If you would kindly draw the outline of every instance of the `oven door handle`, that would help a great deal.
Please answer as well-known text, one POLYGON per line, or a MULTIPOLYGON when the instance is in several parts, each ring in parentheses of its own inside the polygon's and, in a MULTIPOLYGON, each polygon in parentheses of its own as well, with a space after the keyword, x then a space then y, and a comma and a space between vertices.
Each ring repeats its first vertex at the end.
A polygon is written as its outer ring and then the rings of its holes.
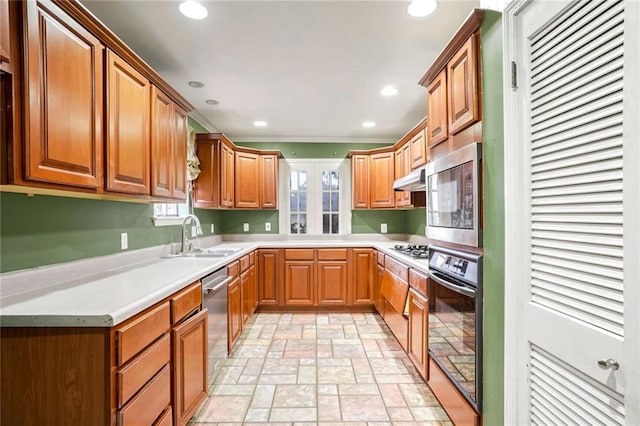
POLYGON ((443 286, 451 290, 462 294, 466 296, 471 297, 475 299, 476 295, 476 291, 472 288, 467 286, 462 286, 447 280, 441 278, 439 273, 434 271, 429 271, 429 275, 434 281, 443 286))

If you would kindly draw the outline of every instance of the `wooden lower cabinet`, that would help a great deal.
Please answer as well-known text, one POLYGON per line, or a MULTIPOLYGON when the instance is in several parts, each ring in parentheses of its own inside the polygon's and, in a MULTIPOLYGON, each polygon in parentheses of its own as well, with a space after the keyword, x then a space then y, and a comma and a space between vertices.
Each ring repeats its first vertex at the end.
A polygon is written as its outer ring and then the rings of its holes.
POLYGON ((241 290, 240 277, 236 277, 228 286, 228 351, 231 352, 231 350, 238 339, 242 331, 243 320, 242 305, 242 295, 241 290))
POLYGON ((283 291, 281 288, 281 264, 283 257, 283 250, 279 249, 259 249, 257 253, 257 269, 258 305, 282 305, 282 297, 283 291))
POLYGON ((186 425, 190 418, 207 395, 207 377, 208 341, 207 310, 204 309, 172 329, 173 351, 173 403, 174 425, 186 425))
POLYGON ((412 288, 409 292, 408 345, 407 353, 409 357, 422 377, 428 380, 428 300, 412 288))
POLYGON ((382 316, 384 316, 384 298, 381 292, 382 281, 385 269, 383 265, 378 264, 377 266, 375 282, 376 288, 374 292, 375 298, 375 305, 378 313, 382 316))
POLYGON ((317 268, 318 305, 339 305, 343 306, 347 305, 348 271, 347 260, 343 261, 317 261, 317 268))
POLYGON ((373 283, 374 267, 376 260, 373 249, 355 248, 352 252, 351 260, 352 276, 350 300, 350 305, 373 305, 374 301, 373 290, 373 283))
MULTIPOLYGON (((206 396, 207 364, 207 310, 200 311, 200 300, 193 299, 191 314, 171 320, 173 308, 172 300, 186 301, 182 290, 113 327, 0 327, 0 387, 14 391, 0 393, 0 425, 93 425, 116 426, 163 424, 185 425, 206 396)), ((199 283, 186 288, 197 288, 201 291, 199 283)))
POLYGON ((252 313, 251 288, 249 276, 249 271, 247 270, 241 273, 240 280, 241 293, 242 305, 242 324, 246 324, 252 313))
POLYGON ((301 261, 285 261, 285 305, 300 306, 315 304, 315 276, 314 272, 315 266, 315 261, 301 261))

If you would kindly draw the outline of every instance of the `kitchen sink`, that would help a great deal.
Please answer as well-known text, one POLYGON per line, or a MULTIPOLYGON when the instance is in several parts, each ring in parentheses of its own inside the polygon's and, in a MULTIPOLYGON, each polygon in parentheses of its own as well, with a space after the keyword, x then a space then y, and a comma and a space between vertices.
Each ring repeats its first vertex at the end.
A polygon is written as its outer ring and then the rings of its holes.
POLYGON ((162 256, 167 258, 176 257, 201 257, 222 258, 227 257, 236 253, 243 249, 237 248, 222 248, 210 247, 212 248, 199 249, 192 251, 188 252, 184 252, 162 256))

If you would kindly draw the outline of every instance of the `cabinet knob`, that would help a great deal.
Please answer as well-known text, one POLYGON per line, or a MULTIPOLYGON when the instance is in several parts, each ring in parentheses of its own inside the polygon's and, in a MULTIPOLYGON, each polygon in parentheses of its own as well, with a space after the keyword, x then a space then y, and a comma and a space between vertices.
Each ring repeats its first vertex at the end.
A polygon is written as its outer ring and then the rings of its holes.
POLYGON ((604 358, 599 360, 598 361, 598 365, 602 370, 606 370, 610 369, 617 370, 619 369, 620 365, 617 361, 611 358, 604 358))

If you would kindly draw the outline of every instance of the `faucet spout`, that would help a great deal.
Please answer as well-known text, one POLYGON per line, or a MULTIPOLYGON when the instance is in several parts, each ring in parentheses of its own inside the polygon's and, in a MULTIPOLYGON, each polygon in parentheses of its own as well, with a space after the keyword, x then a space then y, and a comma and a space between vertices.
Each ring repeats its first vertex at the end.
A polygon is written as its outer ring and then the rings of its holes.
POLYGON ((190 222, 195 222, 196 228, 196 238, 197 240, 197 235, 202 233, 201 224, 198 217, 193 214, 188 214, 184 219, 182 225, 182 232, 181 251, 182 253, 195 251, 193 249, 193 244, 189 237, 187 224, 190 222))

